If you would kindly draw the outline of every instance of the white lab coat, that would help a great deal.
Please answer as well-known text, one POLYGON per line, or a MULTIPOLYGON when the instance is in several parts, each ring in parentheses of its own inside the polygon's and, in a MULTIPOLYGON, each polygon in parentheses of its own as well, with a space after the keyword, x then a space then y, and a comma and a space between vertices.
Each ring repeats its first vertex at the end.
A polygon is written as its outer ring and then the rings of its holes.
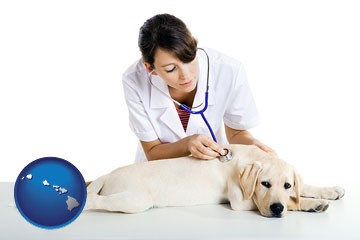
MULTIPOLYGON (((152 141, 158 139, 163 143, 169 143, 177 141, 184 137, 200 133, 212 137, 200 115, 191 115, 185 132, 172 100, 163 94, 155 87, 151 85, 148 79, 148 74, 141 59, 128 68, 123 75, 123 86, 126 102, 128 107, 130 127, 140 141, 152 141)), ((240 130, 245 130, 254 127, 258 122, 258 115, 255 103, 250 89, 247 80, 245 71, 241 63, 223 54, 211 49, 205 49, 209 56, 210 65, 209 82, 209 91, 208 108, 204 113, 216 136, 219 144, 223 145, 227 143, 224 131, 224 123, 229 127, 240 130)), ((207 62, 205 54, 200 50, 198 50, 199 65, 200 71, 198 84, 193 106, 197 106, 205 100, 207 62)), ((152 83, 169 95, 168 87, 165 82, 159 76, 152 76, 152 83)), ((139 144, 135 162, 142 162, 146 160, 143 150, 139 144)))

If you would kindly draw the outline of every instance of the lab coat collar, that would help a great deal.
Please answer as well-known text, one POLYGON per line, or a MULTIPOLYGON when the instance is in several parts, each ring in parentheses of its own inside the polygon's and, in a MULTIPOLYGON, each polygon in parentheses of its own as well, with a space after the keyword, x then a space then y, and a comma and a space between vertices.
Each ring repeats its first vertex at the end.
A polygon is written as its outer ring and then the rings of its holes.
POLYGON ((152 77, 151 94, 150 104, 150 108, 165 108, 173 106, 173 103, 170 97, 168 87, 165 81, 158 76, 157 75, 153 75, 152 77))
POLYGON ((151 91, 150 104, 150 108, 162 111, 159 116, 159 120, 162 125, 166 126, 180 139, 186 136, 181 123, 180 118, 179 118, 175 107, 173 102, 170 98, 168 87, 165 81, 158 76, 153 74, 152 79, 152 83, 150 91, 151 91))
POLYGON ((159 119, 164 125, 165 126, 166 126, 180 139, 181 139, 187 136, 186 135, 181 122, 180 118, 179 118, 175 107, 168 107, 170 108, 166 108, 164 112, 161 115, 159 119))

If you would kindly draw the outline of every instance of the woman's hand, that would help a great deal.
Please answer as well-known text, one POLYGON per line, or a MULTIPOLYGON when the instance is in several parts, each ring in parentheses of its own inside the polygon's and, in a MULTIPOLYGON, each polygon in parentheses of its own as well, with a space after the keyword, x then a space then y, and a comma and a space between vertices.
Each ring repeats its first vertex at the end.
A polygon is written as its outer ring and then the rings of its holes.
POLYGON ((266 145, 258 141, 255 141, 254 144, 256 146, 262 150, 268 153, 274 154, 277 155, 277 154, 273 149, 266 145))
POLYGON ((215 159, 213 158, 219 157, 219 153, 223 155, 227 153, 226 152, 220 145, 215 142, 209 137, 205 135, 200 134, 196 134, 188 137, 186 137, 186 143, 188 151, 192 154, 193 157, 205 160, 215 159))

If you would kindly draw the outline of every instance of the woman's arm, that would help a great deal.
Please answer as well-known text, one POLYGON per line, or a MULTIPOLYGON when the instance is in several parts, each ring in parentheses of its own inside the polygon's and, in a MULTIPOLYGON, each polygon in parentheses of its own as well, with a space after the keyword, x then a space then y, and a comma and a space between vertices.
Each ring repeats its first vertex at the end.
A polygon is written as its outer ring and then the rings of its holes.
POLYGON ((209 137, 205 135, 200 134, 196 134, 191 136, 186 137, 176 142, 172 143, 163 143, 158 139, 150 142, 140 141, 146 156, 149 161, 154 160, 173 158, 187 156, 191 154, 194 157, 199 159, 206 160, 213 159, 219 156, 219 153, 224 154, 226 153, 222 147, 216 143, 209 137))

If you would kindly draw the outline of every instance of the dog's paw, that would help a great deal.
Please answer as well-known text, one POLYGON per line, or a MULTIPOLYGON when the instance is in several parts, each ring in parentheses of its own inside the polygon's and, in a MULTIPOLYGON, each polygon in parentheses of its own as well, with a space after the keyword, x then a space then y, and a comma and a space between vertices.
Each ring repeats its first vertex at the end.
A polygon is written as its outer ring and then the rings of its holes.
POLYGON ((336 200, 338 200, 342 198, 343 197, 345 193, 345 189, 341 187, 335 187, 335 192, 336 190, 337 195, 335 199, 336 200))
POLYGON ((318 213, 323 212, 327 210, 329 206, 329 201, 321 199, 319 199, 315 205, 311 208, 306 211, 311 212, 316 212, 318 213))
POLYGON ((333 187, 329 187, 323 194, 322 198, 330 200, 336 200, 340 199, 344 196, 345 192, 345 189, 337 186, 333 187))

